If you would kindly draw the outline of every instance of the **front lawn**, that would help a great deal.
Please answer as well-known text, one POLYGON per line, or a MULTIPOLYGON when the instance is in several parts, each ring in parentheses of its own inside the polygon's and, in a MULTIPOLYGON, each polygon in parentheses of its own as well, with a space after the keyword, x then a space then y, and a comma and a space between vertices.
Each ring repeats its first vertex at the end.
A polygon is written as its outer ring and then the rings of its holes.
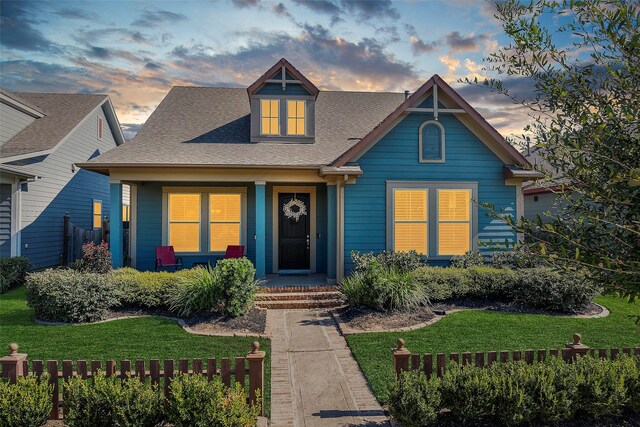
POLYGON ((620 298, 607 296, 596 298, 597 302, 607 307, 612 312, 607 318, 593 319, 563 318, 558 316, 518 314, 480 310, 470 310, 451 314, 433 325, 411 332, 389 333, 370 333, 351 335, 347 337, 347 341, 362 370, 365 374, 374 393, 380 402, 386 402, 388 395, 387 388, 393 379, 393 358, 390 350, 395 347, 396 338, 405 338, 407 348, 414 353, 447 353, 456 352, 464 352, 562 348, 566 342, 570 341, 573 333, 578 332, 582 334, 584 344, 597 348, 619 348, 640 346, 640 325, 629 319, 626 315, 640 313, 640 302, 631 304, 620 298))
MULTIPOLYGON (((148 362, 150 359, 213 358, 244 356, 251 350, 251 343, 255 338, 199 336, 187 333, 173 321, 155 317, 148 317, 115 321, 97 324, 83 325, 45 326, 35 324, 33 310, 26 305, 24 286, 0 295, 0 357, 6 354, 8 344, 14 342, 19 344, 21 353, 27 353, 29 360, 84 360, 131 360, 142 359, 148 362)), ((265 363, 265 405, 268 410, 270 391, 270 341, 265 339, 260 339, 260 349, 267 352, 265 363)))

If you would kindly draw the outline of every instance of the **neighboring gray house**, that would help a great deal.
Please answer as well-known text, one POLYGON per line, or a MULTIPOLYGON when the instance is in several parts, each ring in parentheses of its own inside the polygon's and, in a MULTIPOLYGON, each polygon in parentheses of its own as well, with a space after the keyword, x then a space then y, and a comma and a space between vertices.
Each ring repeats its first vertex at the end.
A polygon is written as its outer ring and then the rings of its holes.
MULTIPOLYGON (((569 179, 553 178, 549 179, 530 181, 523 186, 524 204, 525 219, 534 220, 539 215, 544 222, 549 219, 548 214, 556 215, 568 202, 557 194, 561 190, 563 185, 566 187, 569 183, 569 179)), ((551 173, 551 168, 541 155, 540 149, 533 148, 530 152, 525 155, 527 159, 536 169, 540 168, 544 169, 545 173, 551 173)))
POLYGON ((35 268, 59 265, 63 244, 63 217, 68 211, 74 224, 87 229, 101 226, 101 218, 107 215, 110 197, 108 177, 78 168, 74 164, 84 162, 125 142, 112 103, 107 95, 40 93, 13 93, 0 89, 0 257, 26 256, 35 268))

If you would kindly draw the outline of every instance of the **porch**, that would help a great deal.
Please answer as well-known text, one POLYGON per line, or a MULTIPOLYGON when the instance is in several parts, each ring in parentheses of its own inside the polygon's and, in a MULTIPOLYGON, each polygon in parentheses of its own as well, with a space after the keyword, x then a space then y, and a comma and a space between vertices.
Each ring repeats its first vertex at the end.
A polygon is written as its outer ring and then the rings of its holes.
POLYGON ((194 263, 213 262, 223 256, 227 245, 238 244, 245 246, 245 255, 255 264, 257 277, 266 280, 270 287, 334 285, 341 276, 337 219, 339 215, 338 182, 325 180, 317 176, 311 182, 247 181, 217 181, 213 182, 191 181, 153 181, 123 180, 111 183, 111 246, 114 269, 127 264, 139 270, 153 270, 155 266, 155 247, 172 245, 186 268, 191 268, 194 263), (123 260, 121 191, 123 183, 131 187, 129 260, 123 260))

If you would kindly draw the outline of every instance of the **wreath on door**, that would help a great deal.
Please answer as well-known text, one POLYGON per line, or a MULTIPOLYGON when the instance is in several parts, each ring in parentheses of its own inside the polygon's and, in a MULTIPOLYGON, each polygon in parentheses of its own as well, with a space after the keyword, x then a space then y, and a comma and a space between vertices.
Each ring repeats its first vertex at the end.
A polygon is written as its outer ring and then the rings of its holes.
POLYGON ((295 196, 290 201, 283 205, 283 210, 285 217, 290 219, 294 219, 297 223, 302 215, 307 215, 307 208, 304 202, 300 200, 295 196))

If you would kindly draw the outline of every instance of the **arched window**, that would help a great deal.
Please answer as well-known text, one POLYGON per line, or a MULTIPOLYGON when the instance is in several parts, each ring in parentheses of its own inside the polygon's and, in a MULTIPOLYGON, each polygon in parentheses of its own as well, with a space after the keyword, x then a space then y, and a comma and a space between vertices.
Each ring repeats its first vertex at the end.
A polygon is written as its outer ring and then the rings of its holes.
POLYGON ((419 161, 425 163, 441 163, 445 161, 445 129, 438 121, 430 120, 422 124, 419 129, 419 161))

